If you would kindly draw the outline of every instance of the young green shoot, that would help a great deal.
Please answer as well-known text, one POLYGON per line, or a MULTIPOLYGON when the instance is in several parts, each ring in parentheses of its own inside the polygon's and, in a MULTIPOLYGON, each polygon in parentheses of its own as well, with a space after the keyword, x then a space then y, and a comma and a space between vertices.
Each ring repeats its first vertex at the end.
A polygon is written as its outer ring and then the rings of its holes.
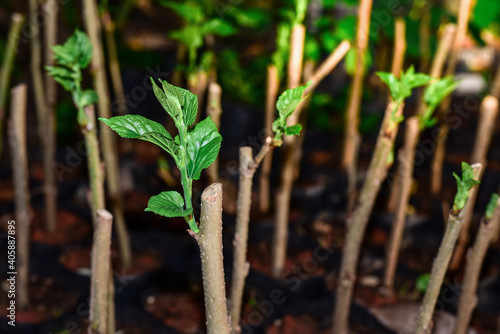
POLYGON ((198 108, 198 102, 196 95, 184 89, 172 85, 165 81, 161 80, 162 87, 157 86, 156 82, 151 78, 154 93, 163 108, 172 118, 179 133, 174 139, 163 126, 142 116, 134 115, 117 116, 109 119, 98 118, 122 137, 139 139, 151 142, 157 145, 172 156, 181 174, 181 182, 184 194, 184 199, 181 194, 175 191, 166 191, 150 198, 146 210, 167 217, 184 217, 193 233, 198 233, 199 229, 193 213, 192 198, 192 182, 200 178, 202 170, 210 166, 217 156, 221 145, 222 138, 214 122, 209 117, 190 128, 195 121, 198 108))
POLYGON ((311 85, 311 81, 305 85, 297 87, 293 89, 289 89, 280 95, 276 103, 276 107, 278 111, 278 116, 272 125, 272 129, 275 134, 273 141, 274 141, 274 146, 281 146, 283 135, 300 135, 302 128, 302 124, 295 124, 287 127, 287 120, 292 114, 301 102, 305 100, 308 96, 303 96, 304 91, 311 85))
MULTIPOLYGON (((209 17, 206 13, 208 12, 202 2, 196 1, 179 2, 167 1, 160 1, 162 5, 172 10, 184 20, 184 27, 170 33, 170 37, 180 42, 187 48, 189 56, 188 74, 193 75, 196 71, 197 52, 203 45, 206 36, 211 35, 226 37, 234 34, 238 31, 231 23, 218 17, 209 17)), ((207 58, 202 56, 202 59, 207 58)))
POLYGON ((399 107, 404 101, 404 100, 410 96, 413 88, 425 85, 433 78, 423 73, 415 73, 413 64, 406 72, 401 72, 399 79, 391 73, 385 72, 377 72, 377 74, 384 83, 389 87, 391 98, 394 103, 391 115, 391 122, 396 126, 404 119, 403 116, 395 116, 399 107))
POLYGON ((46 66, 49 75, 67 91, 71 92, 74 104, 78 110, 77 118, 78 122, 81 126, 85 126, 87 122, 85 117, 84 108, 96 102, 98 97, 95 91, 91 89, 82 90, 81 86, 82 76, 82 70, 87 68, 91 61, 93 49, 89 39, 87 35, 79 30, 75 30, 74 34, 62 45, 56 45, 52 48, 54 55, 56 66, 46 66))
POLYGON ((439 106, 446 97, 454 91, 458 84, 458 82, 452 76, 448 76, 441 79, 438 79, 432 82, 425 90, 423 99, 426 106, 426 108, 423 114, 419 115, 419 125, 421 130, 434 126, 438 121, 436 117, 433 117, 435 109, 439 106))
POLYGON ((465 162, 462 162, 462 177, 459 177, 456 173, 452 173, 457 183, 457 192, 454 199, 453 209, 453 213, 457 215, 464 207, 466 203, 469 196, 469 192, 472 187, 480 183, 480 181, 474 180, 473 169, 470 165, 465 162))

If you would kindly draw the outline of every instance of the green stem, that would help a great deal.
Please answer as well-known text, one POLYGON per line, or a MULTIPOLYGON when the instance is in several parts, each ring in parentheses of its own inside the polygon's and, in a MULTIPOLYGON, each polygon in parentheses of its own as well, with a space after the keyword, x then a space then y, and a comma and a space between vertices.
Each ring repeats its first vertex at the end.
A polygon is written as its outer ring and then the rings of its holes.
MULTIPOLYGON (((179 117, 179 122, 175 125, 179 128, 180 151, 180 159, 178 167, 181 171, 181 183, 183 188, 186 210, 192 211, 192 179, 188 177, 187 168, 187 128, 183 122, 182 117, 179 117)), ((188 216, 185 217, 185 219, 194 233, 198 233, 199 229, 197 225, 194 216, 194 212, 188 216)))

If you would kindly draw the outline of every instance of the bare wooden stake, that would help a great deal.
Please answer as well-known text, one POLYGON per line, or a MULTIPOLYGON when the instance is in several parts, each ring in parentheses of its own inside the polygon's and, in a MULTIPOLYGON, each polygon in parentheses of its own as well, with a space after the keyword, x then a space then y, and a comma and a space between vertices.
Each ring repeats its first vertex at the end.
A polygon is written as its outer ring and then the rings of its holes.
POLYGON ((399 76, 403 67, 405 53, 406 51, 406 26, 404 18, 398 17, 395 21, 395 34, 394 47, 393 60, 391 69, 391 73, 395 76, 399 78, 399 76))
POLYGON ((11 19, 11 24, 7 40, 6 49, 3 58, 2 66, 0 70, 0 155, 1 155, 3 148, 4 121, 6 108, 11 76, 18 44, 21 31, 21 29, 25 21, 24 16, 19 13, 13 13, 11 19))
POLYGON ((26 84, 21 84, 14 87, 11 91, 11 124, 9 134, 12 168, 15 203, 16 231, 17 243, 16 247, 17 251, 17 301, 19 308, 24 309, 28 308, 29 304, 29 293, 30 239, 30 203, 29 180, 26 135, 27 90, 26 84))
MULTIPOLYGON (((208 116, 211 116, 212 122, 213 120, 219 132, 220 131, 222 110, 221 105, 221 99, 222 91, 220 86, 216 83, 210 83, 208 90, 207 113, 208 116)), ((207 168, 207 174, 209 183, 215 183, 219 181, 219 158, 217 157, 215 161, 207 168)))
POLYGON ((113 218, 112 214, 104 209, 96 209, 96 224, 93 239, 93 243, 91 257, 91 278, 90 301, 89 321, 88 334, 100 333, 105 334, 110 334, 108 327, 109 323, 109 298, 110 292, 110 280, 112 276, 111 267, 111 240, 112 224, 113 218))
POLYGON ((250 213, 252 198, 252 186, 253 176, 256 168, 252 168, 253 160, 252 147, 245 146, 240 148, 240 171, 237 204, 236 229, 233 243, 234 251, 233 271, 231 289, 230 310, 232 333, 237 334, 241 332, 239 321, 241 316, 242 301, 245 281, 248 271, 249 265, 246 260, 247 252, 248 228, 250 217, 250 213))
MULTIPOLYGON (((122 197, 120 183, 120 173, 115 133, 104 123, 100 122, 100 130, 102 141, 102 149, 106 171, 106 179, 108 190, 108 194, 112 201, 112 211, 114 215, 115 224, 119 242, 120 252, 122 263, 125 268, 130 267, 132 259, 130 242, 123 211, 122 197)), ((91 68, 94 74, 94 88, 99 97, 98 104, 98 112, 100 117, 109 118, 112 116, 110 106, 108 85, 106 77, 104 57, 101 36, 101 23, 99 19, 97 7, 95 0, 83 0, 84 20, 87 32, 93 48, 93 54, 91 68)))
POLYGON ((205 300, 205 308, 207 323, 207 334, 230 334, 230 329, 226 301, 222 246, 222 208, 223 192, 221 183, 215 183, 206 188, 202 194, 201 201, 200 229, 197 239, 200 251, 202 266, 204 294, 205 300))
MULTIPOLYGON (((365 74, 364 62, 366 50, 368 46, 371 11, 373 0, 361 0, 358 10, 358 19, 356 43, 356 70, 351 83, 349 99, 346 114, 347 114, 344 141, 344 148, 342 162, 343 167, 347 170, 352 167, 354 159, 355 147, 360 137, 358 129, 359 125, 359 113, 363 88, 363 81, 365 74)), ((350 175, 357 174, 351 172, 350 175)))
MULTIPOLYGON (((44 147, 43 152, 44 188, 46 227, 48 232, 54 232, 57 227, 57 189, 56 176, 53 170, 53 164, 56 160, 56 116, 57 94, 57 85, 53 77, 52 77, 45 71, 45 82, 46 104, 47 109, 44 128, 43 143, 44 147)), ((44 29, 45 45, 45 66, 54 66, 54 60, 52 52, 52 47, 57 44, 57 28, 59 4, 57 0, 47 0, 43 6, 43 10, 46 24, 44 29)))

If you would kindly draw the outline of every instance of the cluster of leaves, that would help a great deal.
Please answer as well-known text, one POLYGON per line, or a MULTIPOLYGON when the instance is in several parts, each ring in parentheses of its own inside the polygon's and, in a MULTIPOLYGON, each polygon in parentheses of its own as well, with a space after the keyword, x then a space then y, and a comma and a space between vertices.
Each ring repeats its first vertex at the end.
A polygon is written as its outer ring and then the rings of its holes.
POLYGON ((158 123, 138 115, 129 115, 113 117, 109 119, 99 118, 122 137, 127 138, 134 138, 152 142, 160 147, 172 156, 181 174, 181 181, 184 193, 184 199, 177 191, 167 191, 150 198, 146 210, 168 217, 185 217, 191 230, 197 234, 199 230, 193 215, 192 198, 192 181, 200 179, 201 171, 211 165, 217 156, 221 145, 222 138, 210 116, 190 128, 195 121, 198 108, 198 101, 196 96, 187 90, 172 85, 165 81, 161 81, 162 87, 157 86, 151 77, 153 89, 156 97, 164 109, 172 118, 179 133, 174 139, 163 126, 158 123))
POLYGON ((298 123, 287 127, 287 118, 294 112, 298 105, 304 101, 309 96, 303 96, 304 91, 311 83, 310 81, 308 84, 284 91, 279 97, 276 103, 276 108, 278 111, 278 116, 272 125, 272 129, 275 134, 274 140, 275 146, 281 146, 283 135, 299 135, 302 129, 302 125, 298 123))
POLYGON ((54 56, 56 66, 46 66, 49 75, 66 90, 72 93, 73 102, 78 109, 78 121, 80 125, 84 125, 86 121, 83 108, 96 102, 98 97, 95 91, 91 89, 81 91, 82 70, 89 66, 92 56, 92 46, 87 35, 77 29, 63 45, 55 45, 52 49, 54 56))
POLYGON ((457 192, 454 199, 453 211, 458 214, 464 207, 467 201, 469 194, 470 189, 474 186, 480 183, 480 181, 475 180, 473 174, 473 169, 467 162, 462 162, 461 169, 462 167, 462 179, 455 173, 453 173, 457 183, 457 192))
MULTIPOLYGON (((238 24, 242 26, 253 27, 257 27, 267 20, 262 11, 254 10, 240 10, 233 6, 229 7, 220 7, 218 2, 210 2, 199 0, 193 0, 180 2, 161 0, 160 3, 164 6, 172 10, 183 19, 184 25, 181 29, 171 32, 169 36, 185 45, 189 52, 189 64, 188 73, 194 73, 196 65, 197 51, 203 46, 205 37, 211 35, 222 37, 226 37, 237 33, 239 30, 222 15, 232 18, 238 24)), ((207 59, 207 56, 201 58, 207 59)))
POLYGON ((400 78, 399 79, 391 73, 385 72, 378 72, 376 73, 384 83, 388 86, 392 100, 395 104, 392 114, 391 120, 396 124, 400 123, 403 119, 403 116, 397 117, 395 116, 398 108, 403 103, 405 99, 411 96, 412 90, 414 88, 426 85, 432 78, 431 76, 421 73, 415 73, 414 67, 412 64, 406 72, 401 71, 400 78))
POLYGON ((438 119, 432 116, 436 108, 440 105, 444 98, 453 92, 459 83, 451 76, 449 76, 444 78, 433 81, 425 90, 423 99, 427 107, 424 114, 420 115, 419 124, 421 130, 434 126, 438 119))
POLYGON ((490 200, 487 205, 485 212, 485 216, 488 220, 492 218, 495 211, 498 205, 499 196, 497 193, 493 193, 490 198, 490 200))

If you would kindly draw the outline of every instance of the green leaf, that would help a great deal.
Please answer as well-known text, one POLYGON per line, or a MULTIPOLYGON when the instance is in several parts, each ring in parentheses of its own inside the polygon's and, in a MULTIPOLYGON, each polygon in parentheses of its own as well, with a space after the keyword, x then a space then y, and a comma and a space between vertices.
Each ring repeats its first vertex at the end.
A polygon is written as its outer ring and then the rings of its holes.
POLYGON ((334 31, 334 34, 338 40, 345 40, 354 41, 356 32, 357 20, 357 16, 350 15, 352 16, 347 16, 338 21, 336 27, 334 31))
POLYGON ((185 45, 189 49, 193 49, 195 50, 199 48, 203 45, 203 33, 202 29, 198 26, 188 26, 181 29, 174 31, 170 33, 170 37, 180 42, 185 45))
POLYGON ((392 73, 383 72, 379 72, 375 73, 381 78, 381 80, 388 85, 390 91, 391 97, 394 101, 402 101, 411 95, 412 89, 426 84, 433 78, 425 74, 419 73, 415 73, 413 65, 407 70, 406 73, 402 71, 399 79, 395 77, 392 73))
POLYGON ((226 13, 230 16, 234 18, 238 25, 243 27, 250 28, 260 28, 267 25, 270 21, 270 17, 267 11, 262 9, 256 8, 247 8, 243 10, 236 7, 233 7, 226 13))
POLYGON ((81 69, 86 68, 89 64, 91 60, 93 51, 91 43, 87 35, 79 30, 75 30, 74 34, 68 38, 68 40, 62 45, 57 45, 53 46, 52 50, 54 54, 54 58, 59 65, 64 65, 70 67, 77 66, 81 69))
POLYGON ((211 34, 218 35, 216 36, 226 37, 235 34, 237 31, 237 29, 227 21, 224 21, 218 18, 215 18, 203 24, 201 29, 204 35, 211 34))
POLYGON ((376 72, 376 74, 388 87, 390 91, 391 96, 393 100, 397 100, 400 95, 400 83, 398 79, 391 73, 385 72, 376 72))
POLYGON ((187 153, 188 159, 187 166, 188 176, 194 180, 198 180, 201 174, 201 171, 211 165, 215 160, 218 154, 221 145, 222 137, 219 133, 215 124, 209 115, 206 119, 196 124, 192 130, 187 132, 187 153))
POLYGON ((157 85, 152 77, 150 77, 151 83, 152 83, 153 91, 156 97, 166 112, 171 116, 173 120, 177 123, 182 111, 180 103, 177 98, 173 99, 171 95, 167 95, 165 91, 161 89, 157 85))
POLYGON ((307 96, 304 97, 302 96, 304 91, 311 83, 310 81, 308 84, 291 89, 288 89, 281 94, 278 99, 276 103, 276 107, 279 112, 280 117, 286 117, 290 116, 301 102, 307 98, 307 96))
POLYGON ((498 205, 499 195, 495 193, 494 192, 491 196, 490 200, 487 205, 485 213, 485 215, 487 219, 491 219, 495 210, 496 209, 498 205))
POLYGON ((427 88, 424 93, 424 101, 426 105, 431 106, 437 107, 444 99, 447 96, 454 91, 458 84, 457 80, 454 80, 453 76, 449 76, 437 80, 431 83, 427 88))
POLYGON ((181 195, 181 194, 175 191, 166 191, 150 198, 148 202, 148 207, 144 210, 148 212, 153 212, 160 215, 167 217, 183 217, 188 216, 192 213, 192 209, 188 210, 184 209, 184 200, 181 195))
POLYGON ((83 108, 83 107, 94 104, 98 101, 98 96, 95 91, 91 89, 86 89, 88 90, 85 90, 80 94, 78 102, 78 106, 83 108))
POLYGON ((64 67, 57 67, 47 66, 44 68, 48 71, 48 75, 53 77, 55 81, 59 83, 66 91, 71 91, 74 89, 75 85, 74 80, 75 82, 75 73, 74 73, 70 70, 64 67))
POLYGON ((289 126, 285 128, 285 134, 288 135, 300 135, 300 133, 302 129, 302 125, 300 124, 294 124, 296 125, 289 126))
POLYGON ((456 173, 452 173, 457 183, 457 191, 456 195, 454 199, 454 204, 453 208, 456 213, 462 210, 465 205, 468 198, 470 189, 474 186, 481 183, 473 178, 473 169, 470 165, 465 162, 462 162, 462 179, 456 173))
POLYGON ((172 9, 175 13, 181 17, 186 21, 192 24, 203 22, 204 16, 201 6, 193 2, 186 1, 186 2, 159 1, 162 6, 172 9))
POLYGON ((420 275, 419 275, 416 280, 416 284, 415 289, 420 292, 422 293, 426 291, 427 290, 431 275, 429 273, 425 273, 420 275))
POLYGON ((102 121, 122 137, 127 138, 134 138, 144 140, 155 144, 159 146, 167 152, 172 155, 176 162, 178 161, 178 154, 179 146, 173 140, 171 136, 162 125, 139 115, 126 115, 124 116, 117 116, 109 119, 99 118, 102 121))
POLYGON ((198 109, 198 103, 197 96, 188 90, 172 85, 165 80, 161 80, 162 84, 162 87, 166 97, 176 104, 180 108, 184 124, 187 127, 195 122, 198 109))

